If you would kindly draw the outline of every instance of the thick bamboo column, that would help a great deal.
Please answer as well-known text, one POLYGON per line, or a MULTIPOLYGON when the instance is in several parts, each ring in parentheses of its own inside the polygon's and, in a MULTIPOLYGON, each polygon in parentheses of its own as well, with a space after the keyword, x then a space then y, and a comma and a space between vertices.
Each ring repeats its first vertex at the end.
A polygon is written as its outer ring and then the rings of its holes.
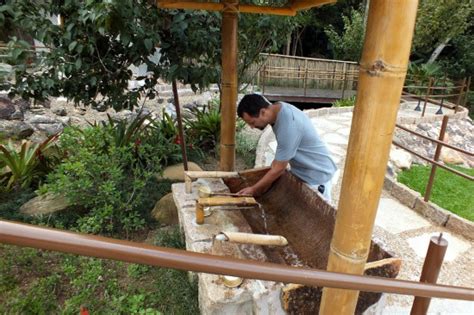
POLYGON ((221 89, 221 129, 220 152, 220 171, 231 171, 234 169, 235 155, 235 137, 236 115, 237 89, 238 82, 237 75, 237 54, 238 46, 237 39, 238 17, 238 1, 234 0, 225 0, 222 16, 222 66, 221 89))
MULTIPOLYGON (((360 66, 360 78, 353 118, 344 173, 334 232, 329 257, 327 270, 353 274, 362 274, 369 253, 372 231, 380 197, 401 95, 406 72, 414 28, 418 0, 371 0, 366 35, 360 66)), ((320 314, 354 314, 359 291, 324 288, 320 310, 320 314)))

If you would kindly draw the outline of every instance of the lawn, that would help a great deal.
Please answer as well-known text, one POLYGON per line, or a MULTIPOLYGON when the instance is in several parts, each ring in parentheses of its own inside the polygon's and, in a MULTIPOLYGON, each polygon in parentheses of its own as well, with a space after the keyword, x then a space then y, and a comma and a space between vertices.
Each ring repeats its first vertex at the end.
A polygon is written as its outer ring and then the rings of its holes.
MULTIPOLYGON (((437 168, 435 179, 431 194, 430 201, 458 215, 471 221, 474 221, 474 182, 454 174, 441 168, 437 168)), ((409 170, 402 171, 398 176, 398 181, 404 184, 412 189, 417 191, 424 195, 432 166, 413 165, 409 170)), ((464 168, 450 165, 450 167, 474 177, 474 169, 464 168)))

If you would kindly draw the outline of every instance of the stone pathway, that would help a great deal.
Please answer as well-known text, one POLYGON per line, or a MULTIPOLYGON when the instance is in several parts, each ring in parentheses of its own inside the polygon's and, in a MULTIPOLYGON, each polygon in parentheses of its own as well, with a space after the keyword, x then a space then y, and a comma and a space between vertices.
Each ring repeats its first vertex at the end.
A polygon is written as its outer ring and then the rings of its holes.
MULTIPOLYGON (((402 266, 398 279, 418 281, 420 276, 430 237, 442 233, 449 243, 443 266, 437 282, 441 284, 469 287, 474 287, 474 257, 473 242, 451 232, 445 228, 434 225, 418 214, 391 197, 388 193, 383 192, 380 201, 374 228, 374 237, 385 244, 384 248, 392 252, 397 256, 402 258, 402 266)), ((333 190, 333 202, 337 206, 339 197, 347 146, 352 119, 352 111, 316 117, 311 119, 320 134, 326 143, 341 171, 336 180, 333 190)), ((474 314, 474 303, 472 302, 443 299, 432 299, 428 314, 474 314)), ((382 310, 382 314, 409 314, 414 297, 391 294, 386 296, 387 306, 382 310)), ((264 165, 272 159, 276 145, 273 135, 271 135, 265 149, 260 151, 264 153, 264 165)), ((411 113, 402 113, 398 115, 411 115, 411 113)))

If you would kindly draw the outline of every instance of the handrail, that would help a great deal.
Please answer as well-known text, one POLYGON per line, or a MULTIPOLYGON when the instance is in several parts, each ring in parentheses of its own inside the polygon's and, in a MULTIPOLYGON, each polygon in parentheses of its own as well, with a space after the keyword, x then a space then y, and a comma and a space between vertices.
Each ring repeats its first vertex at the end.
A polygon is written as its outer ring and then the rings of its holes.
POLYGON ((428 297, 433 297, 474 301, 474 289, 462 287, 439 285, 377 277, 355 275, 331 272, 313 269, 307 269, 270 263, 238 259, 225 256, 219 256, 166 248, 97 236, 81 234, 8 221, 0 220, 0 241, 7 244, 37 248, 81 255, 163 267, 205 273, 229 275, 247 278, 324 287, 328 287, 373 292, 383 292, 428 297))
POLYGON ((403 130, 421 137, 425 139, 442 145, 447 147, 465 154, 470 156, 474 156, 474 153, 466 151, 466 150, 453 146, 445 142, 435 139, 433 139, 429 137, 415 131, 409 129, 399 124, 396 124, 396 128, 397 127, 403 130))
POLYGON ((430 163, 449 171, 456 174, 469 180, 474 181, 474 176, 470 176, 456 170, 452 168, 446 166, 434 160, 427 158, 416 152, 412 150, 407 148, 398 142, 394 140, 393 139, 392 143, 397 146, 420 158, 425 160, 429 162, 430 163))

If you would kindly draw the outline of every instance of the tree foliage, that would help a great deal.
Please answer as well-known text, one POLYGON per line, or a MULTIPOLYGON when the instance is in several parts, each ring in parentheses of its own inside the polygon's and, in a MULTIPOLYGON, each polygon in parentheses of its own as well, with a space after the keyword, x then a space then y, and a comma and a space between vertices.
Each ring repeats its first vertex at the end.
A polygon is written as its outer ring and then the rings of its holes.
POLYGON ((437 46, 464 33, 470 24, 469 17, 472 12, 472 5, 470 0, 448 0, 444 1, 434 0, 422 0, 419 6, 413 43, 413 50, 418 56, 429 55, 435 50, 437 46))
POLYGON ((336 59, 341 59, 345 60, 358 61, 361 55, 365 33, 364 15, 360 10, 352 9, 349 15, 343 15, 342 17, 344 26, 341 34, 339 34, 333 26, 329 25, 325 30, 325 32, 328 37, 330 45, 336 59))
POLYGON ((147 57, 154 52, 159 39, 158 11, 145 0, 136 1, 130 0, 102 1, 30 1, 18 0, 8 2, 4 7, 9 7, 5 19, 9 19, 18 28, 34 37, 48 48, 43 51, 37 51, 35 55, 27 53, 27 43, 18 41, 14 38, 10 41, 12 62, 15 66, 16 83, 12 87, 12 93, 37 100, 42 100, 49 96, 64 96, 76 102, 82 102, 87 105, 96 106, 100 103, 117 108, 132 107, 136 104, 140 93, 145 92, 150 98, 154 96, 153 87, 158 79, 157 75, 146 78, 144 86, 132 91, 127 90, 128 82, 132 76, 131 65, 146 64, 151 72, 159 74, 159 67, 147 57), (64 17, 64 26, 56 25, 49 17, 58 15, 64 17))

